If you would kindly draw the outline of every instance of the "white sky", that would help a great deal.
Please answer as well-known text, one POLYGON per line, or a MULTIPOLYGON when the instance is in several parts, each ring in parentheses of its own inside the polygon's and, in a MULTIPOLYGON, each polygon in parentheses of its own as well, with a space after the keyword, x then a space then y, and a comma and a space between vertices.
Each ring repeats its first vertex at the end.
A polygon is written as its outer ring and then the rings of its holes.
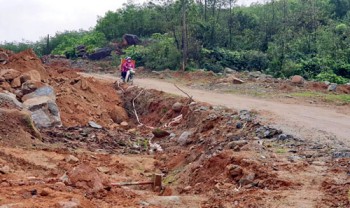
MULTIPOLYGON (((0 0, 0 42, 24 41, 22 40, 36 41, 48 34, 53 35, 57 32, 62 32, 66 30, 77 30, 82 29, 86 30, 96 25, 97 16, 103 16, 109 10, 114 11, 121 7, 128 0, 101 0, 97 1, 71 0, 0 0)), ((240 0, 238 1, 244 4, 248 4, 255 0, 240 0)), ((140 3, 145 2, 148 0, 134 0, 135 3, 140 3)))

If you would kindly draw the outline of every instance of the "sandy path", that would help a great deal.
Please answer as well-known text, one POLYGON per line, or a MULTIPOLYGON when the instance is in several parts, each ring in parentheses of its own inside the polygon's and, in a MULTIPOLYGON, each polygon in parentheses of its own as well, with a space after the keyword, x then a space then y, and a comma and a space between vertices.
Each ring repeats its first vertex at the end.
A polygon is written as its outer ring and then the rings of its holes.
MULTIPOLYGON (((343 143, 347 146, 350 146, 350 115, 340 113, 333 109, 319 107, 307 106, 300 104, 286 104, 275 101, 271 101, 245 96, 193 89, 181 85, 181 89, 182 89, 192 96, 195 100, 209 103, 213 105, 220 105, 239 110, 245 109, 258 111, 261 115, 262 121, 267 123, 274 127, 281 128, 284 132, 298 136, 304 139, 310 139, 314 141, 322 141, 322 143, 339 144, 343 143)), ((180 91, 171 83, 155 79, 142 78, 144 79, 137 79, 133 82, 139 86, 148 89, 154 89, 177 95, 185 96, 181 91, 180 91)), ((110 75, 105 75, 95 74, 91 75, 85 74, 85 76, 92 76, 113 81, 117 80, 117 78, 110 75)))

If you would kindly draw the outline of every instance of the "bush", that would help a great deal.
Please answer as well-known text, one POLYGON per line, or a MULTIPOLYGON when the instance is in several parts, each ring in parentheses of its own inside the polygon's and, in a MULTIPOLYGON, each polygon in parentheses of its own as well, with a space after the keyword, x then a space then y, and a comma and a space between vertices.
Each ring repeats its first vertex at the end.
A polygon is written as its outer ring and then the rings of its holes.
POLYGON ((263 52, 251 50, 245 51, 233 51, 226 49, 221 48, 217 48, 213 50, 210 50, 203 48, 201 52, 202 56, 201 67, 215 72, 219 72, 221 70, 225 67, 229 67, 238 70, 247 70, 251 71, 256 70, 266 70, 268 63, 267 55, 263 52))
POLYGON ((336 75, 334 72, 330 71, 324 71, 326 72, 322 72, 316 76, 316 80, 321 81, 328 81, 332 83, 342 84, 346 84, 349 80, 340 76, 336 75))
POLYGON ((129 56, 133 58, 138 66, 143 65, 150 69, 157 70, 163 70, 168 68, 173 70, 179 68, 181 59, 181 53, 177 49, 174 44, 174 39, 166 34, 164 35, 157 33, 152 35, 152 43, 146 47, 142 46, 131 46, 125 51, 127 56, 129 56))

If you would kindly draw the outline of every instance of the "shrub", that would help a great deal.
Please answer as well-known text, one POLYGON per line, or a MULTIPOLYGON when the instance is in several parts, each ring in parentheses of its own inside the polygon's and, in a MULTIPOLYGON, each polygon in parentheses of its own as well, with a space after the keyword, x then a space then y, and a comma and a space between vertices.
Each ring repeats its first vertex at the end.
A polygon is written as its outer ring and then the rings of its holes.
POLYGON ((330 71, 320 72, 316 77, 316 80, 321 81, 328 81, 332 83, 342 84, 346 84, 349 80, 340 76, 336 75, 334 72, 330 71))
POLYGON ((151 39, 152 43, 145 47, 143 46, 133 46, 129 47, 126 51, 126 55, 131 57, 135 60, 137 65, 144 65, 148 68, 155 70, 163 70, 167 68, 174 69, 172 70, 179 68, 181 59, 181 53, 177 49, 174 44, 174 39, 166 34, 162 35, 162 34, 157 33, 153 34, 151 39))

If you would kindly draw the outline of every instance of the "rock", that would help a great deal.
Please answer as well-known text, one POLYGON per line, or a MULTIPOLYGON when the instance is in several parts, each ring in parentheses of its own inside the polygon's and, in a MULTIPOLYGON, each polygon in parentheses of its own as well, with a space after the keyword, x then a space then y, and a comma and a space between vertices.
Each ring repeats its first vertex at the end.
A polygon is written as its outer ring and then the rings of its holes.
POLYGON ((239 116, 241 120, 246 121, 251 121, 253 120, 253 116, 251 114, 248 110, 242 110, 239 112, 239 116))
POLYGON ((4 64, 3 65, 7 63, 9 60, 9 56, 5 53, 6 52, 0 51, 0 64, 4 64))
POLYGON ((69 163, 75 163, 79 162, 79 159, 76 157, 72 155, 70 155, 66 157, 65 158, 64 160, 69 163))
POLYGON ((183 188, 183 191, 188 192, 192 189, 192 186, 185 186, 187 187, 183 188))
POLYGON ((110 172, 110 168, 106 167, 97 167, 97 170, 102 173, 109 173, 110 172))
POLYGON ((50 189, 46 188, 45 188, 39 192, 39 195, 42 196, 48 196, 50 193, 50 189))
POLYGON ((128 128, 129 126, 128 122, 124 121, 120 123, 120 126, 124 128, 128 128))
POLYGON ((227 67, 224 68, 226 69, 224 69, 227 74, 232 74, 237 72, 237 71, 227 67))
POLYGON ((335 92, 337 88, 337 84, 333 83, 329 85, 327 89, 328 91, 332 91, 335 92))
POLYGON ((238 147, 240 148, 247 144, 249 143, 245 140, 239 140, 237 141, 233 141, 228 143, 228 148, 232 149, 236 149, 234 148, 238 147))
POLYGON ((6 80, 12 80, 18 77, 18 75, 19 77, 21 73, 18 71, 14 69, 1 69, 0 74, 0 76, 4 78, 6 80))
POLYGON ((87 90, 91 91, 91 89, 89 85, 89 82, 85 79, 84 78, 80 80, 80 86, 82 90, 87 90))
POLYGON ((257 135, 261 138, 271 138, 275 136, 276 135, 281 133, 281 131, 274 128, 268 127, 266 126, 262 126, 257 129, 256 130, 257 135))
POLYGON ((333 152, 332 157, 335 158, 350 158, 350 151, 348 150, 345 150, 341 151, 333 152))
POLYGON ((18 77, 14 79, 13 79, 11 83, 11 87, 14 88, 22 87, 21 86, 21 81, 19 77, 18 77))
POLYGON ((189 138, 192 134, 192 132, 186 131, 184 132, 183 132, 177 140, 177 144, 178 143, 181 145, 186 145, 188 143, 189 139, 189 138))
POLYGON ((244 81, 236 77, 233 77, 232 82, 234 84, 243 84, 244 82, 244 81))
POLYGON ((182 108, 183 108, 183 104, 179 102, 177 102, 173 104, 172 109, 174 112, 181 112, 182 108))
POLYGON ((2 89, 9 91, 11 90, 11 85, 7 82, 2 82, 0 86, 2 89))
POLYGON ((56 205, 56 207, 63 208, 80 208, 81 206, 79 201, 75 202, 77 201, 60 201, 62 202, 58 202, 56 205))
POLYGON ((88 55, 88 58, 91 60, 99 60, 111 55, 112 49, 108 47, 103 47, 105 48, 101 48, 96 50, 92 53, 88 55))
POLYGON ((258 78, 263 75, 262 74, 260 71, 251 71, 253 72, 249 72, 248 75, 250 77, 254 78, 258 78))
POLYGON ((288 139, 288 135, 284 134, 280 134, 278 137, 278 140, 284 141, 284 140, 288 139))
POLYGON ((21 103, 16 99, 16 95, 15 95, 11 93, 0 93, 0 107, 3 108, 13 108, 22 109, 23 107, 22 103, 21 103))
POLYGON ((249 173, 245 176, 240 179, 239 182, 242 186, 250 184, 254 182, 255 177, 255 173, 251 173, 253 172, 249 173))
POLYGON ((40 73, 36 70, 32 70, 28 71, 24 73, 20 76, 20 79, 22 83, 29 81, 36 82, 41 82, 41 77, 40 73))
POLYGON ((9 174, 11 171, 10 167, 6 165, 0 168, 0 173, 3 174, 9 174))
POLYGON ((119 124, 124 121, 127 120, 128 120, 128 116, 127 113, 124 108, 123 108, 119 106, 114 106, 109 112, 109 114, 111 118, 115 123, 119 124))
POLYGON ((46 85, 41 82, 37 82, 29 80, 29 81, 24 82, 22 85, 21 90, 23 94, 23 95, 34 92, 34 91, 38 89, 38 88, 45 87, 45 86, 46 85))
POLYGON ((302 158, 296 155, 291 155, 293 156, 289 156, 288 159, 290 162, 295 162, 301 160, 302 158))
POLYGON ((303 77, 299 75, 296 75, 291 78, 291 82, 294 84, 298 84, 299 85, 304 83, 304 78, 303 77))
POLYGON ((227 169, 230 176, 231 177, 235 180, 239 180, 242 176, 243 174, 243 170, 241 166, 237 165, 229 164, 231 165, 226 166, 226 170, 227 169))
POLYGON ((327 86, 331 84, 329 81, 326 81, 324 82, 327 86))
POLYGON ((60 126, 62 124, 58 107, 54 100, 50 97, 44 96, 37 96, 39 97, 35 97, 28 99, 27 98, 23 104, 24 108, 28 109, 31 113, 31 116, 35 124, 38 128, 44 128, 56 126, 60 126))
POLYGON ((92 128, 101 129, 102 129, 102 126, 98 124, 93 121, 89 121, 88 123, 90 127, 91 126, 92 128))
POLYGON ((152 132, 154 136, 154 137, 158 138, 162 138, 170 135, 170 133, 164 130, 157 128, 152 131, 152 132))
POLYGON ((243 126, 244 125, 240 122, 239 121, 236 125, 237 130, 238 129, 241 129, 243 126))
POLYGON ((127 34, 123 35, 123 45, 127 46, 140 44, 141 42, 141 41, 138 37, 137 35, 130 34, 127 34))
POLYGON ((89 193, 97 192, 104 189, 107 185, 108 187, 109 183, 106 178, 103 177, 96 169, 92 167, 87 164, 80 164, 67 173, 67 175, 69 179, 69 184, 74 186, 80 188, 86 189, 89 193))
POLYGON ((45 96, 45 97, 49 97, 52 100, 56 100, 56 97, 55 92, 53 88, 49 86, 45 86, 37 89, 33 92, 25 95, 22 98, 22 100, 23 102, 29 99, 45 96))

